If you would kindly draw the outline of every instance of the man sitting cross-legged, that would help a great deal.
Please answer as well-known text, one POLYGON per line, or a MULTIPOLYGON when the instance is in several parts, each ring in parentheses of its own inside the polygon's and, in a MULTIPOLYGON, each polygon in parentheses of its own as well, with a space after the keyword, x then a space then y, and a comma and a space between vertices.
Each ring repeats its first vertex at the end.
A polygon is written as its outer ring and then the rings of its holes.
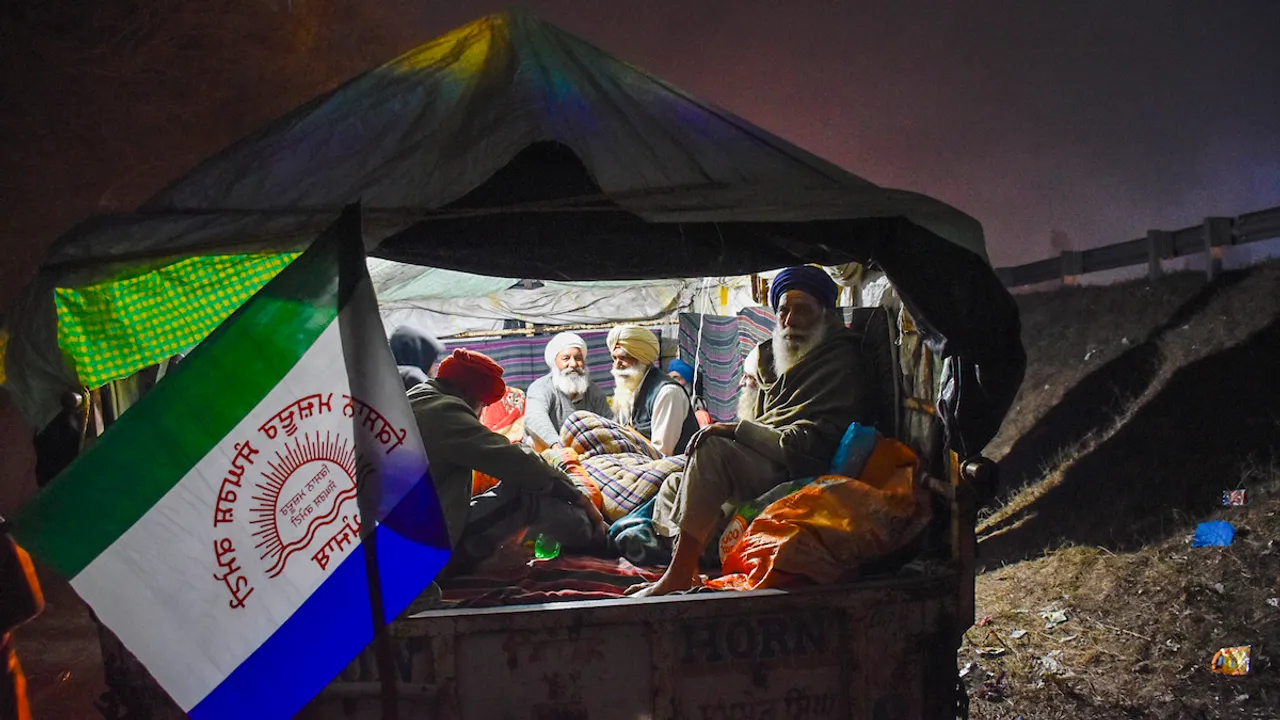
POLYGON ((871 424, 872 405, 864 383, 857 337, 842 324, 836 305, 837 287, 824 270, 807 266, 787 268, 776 275, 769 299, 777 317, 772 339, 760 344, 758 360, 759 393, 753 418, 706 426, 689 442, 689 463, 684 473, 667 477, 657 495, 653 516, 656 531, 676 538, 673 560, 661 578, 653 585, 638 585, 627 591, 637 596, 660 595, 690 589, 698 579, 698 562, 726 503, 742 503, 761 495, 784 481, 822 474, 826 470, 848 425, 853 422, 871 424))
POLYGON ((526 439, 537 451, 557 445, 564 422, 572 413, 585 410, 606 417, 612 416, 606 393, 590 379, 586 359, 587 347, 583 338, 573 332, 563 332, 554 336, 548 343, 544 351, 544 358, 550 372, 532 383, 528 390, 524 426, 526 439))

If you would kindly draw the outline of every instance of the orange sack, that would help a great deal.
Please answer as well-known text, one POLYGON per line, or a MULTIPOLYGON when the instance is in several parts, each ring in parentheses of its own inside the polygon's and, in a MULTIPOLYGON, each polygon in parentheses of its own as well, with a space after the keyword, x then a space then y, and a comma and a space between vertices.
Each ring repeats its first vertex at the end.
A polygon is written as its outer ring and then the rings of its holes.
POLYGON ((752 522, 724 560, 722 577, 709 581, 710 588, 746 590, 813 584, 829 584, 855 575, 862 561, 883 557, 901 549, 914 541, 928 524, 931 512, 923 490, 915 481, 919 469, 916 455, 905 445, 895 440, 880 438, 858 479, 828 474, 767 506, 752 522))
MULTIPOLYGON (((524 416, 526 405, 526 398, 524 392, 517 388, 508 386, 501 400, 485 407, 480 416, 481 423, 491 430, 506 437, 513 443, 521 442, 524 434, 524 416)), ((496 478, 477 471, 473 471, 472 496, 481 494, 496 486, 499 482, 496 478)))

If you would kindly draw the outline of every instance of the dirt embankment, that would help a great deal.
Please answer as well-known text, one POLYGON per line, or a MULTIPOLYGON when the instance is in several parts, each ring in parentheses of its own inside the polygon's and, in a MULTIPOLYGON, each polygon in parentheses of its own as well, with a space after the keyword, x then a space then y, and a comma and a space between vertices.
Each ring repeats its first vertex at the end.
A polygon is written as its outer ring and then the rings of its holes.
POLYGON ((1280 263, 1269 263, 1207 283, 1196 273, 1102 288, 1072 288, 1020 298, 1029 363, 1023 390, 988 454, 1000 461, 1004 488, 999 503, 986 511, 979 527, 978 617, 989 621, 971 629, 960 657, 976 718, 1280 718, 1280 670, 1275 655, 1280 629, 1280 263), (1251 645, 1251 673, 1243 678, 1212 674, 1209 662, 1219 647, 1251 645), (1208 519, 1232 522, 1238 534, 1230 547, 1192 548, 1195 525, 1208 519), (1246 489, 1246 507, 1222 507, 1223 490, 1246 489))

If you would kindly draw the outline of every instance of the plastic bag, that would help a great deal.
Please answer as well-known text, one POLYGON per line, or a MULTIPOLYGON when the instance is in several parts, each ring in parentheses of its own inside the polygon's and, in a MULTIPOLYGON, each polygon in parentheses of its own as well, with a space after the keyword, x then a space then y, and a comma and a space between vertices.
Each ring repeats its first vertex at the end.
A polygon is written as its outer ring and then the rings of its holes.
MULTIPOLYGON (((719 540, 719 558, 722 564, 732 550, 745 534, 749 525, 766 507, 788 495, 813 483, 816 478, 805 478, 780 484, 765 494, 739 507, 729 521, 719 540)), ((855 422, 847 428, 829 466, 828 476, 857 477, 862 474, 865 465, 880 439, 879 433, 874 429, 855 422)))
POLYGON ((744 537, 751 522, 773 503, 813 483, 815 478, 806 478, 799 480, 782 483, 763 495, 738 507, 721 536, 719 542, 719 555, 722 565, 732 551, 744 537))
POLYGON ((853 575, 863 561, 886 556, 912 543, 927 525, 930 517, 929 505, 915 481, 918 464, 915 454, 901 442, 880 438, 866 463, 860 478, 826 475, 768 505, 750 522, 743 537, 728 551, 723 564, 724 576, 708 583, 713 588, 746 590, 811 583, 828 584, 853 575))

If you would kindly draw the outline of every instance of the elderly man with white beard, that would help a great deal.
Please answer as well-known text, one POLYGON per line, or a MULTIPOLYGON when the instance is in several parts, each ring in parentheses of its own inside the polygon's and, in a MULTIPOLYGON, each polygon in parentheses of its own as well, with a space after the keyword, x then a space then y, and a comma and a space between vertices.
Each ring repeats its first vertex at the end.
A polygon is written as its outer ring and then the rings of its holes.
POLYGON ((756 415, 756 408, 760 392, 759 381, 759 347, 756 347, 744 358, 739 379, 736 417, 737 421, 754 420, 756 415))
POLYGON ((844 326, 836 306, 838 288, 824 270, 808 266, 787 268, 776 275, 768 297, 777 317, 772 339, 759 345, 755 407, 741 408, 739 422, 713 424, 702 429, 689 444, 689 462, 684 473, 669 475, 657 494, 652 517, 656 531, 675 540, 673 560, 657 583, 633 586, 628 592, 638 596, 659 595, 691 589, 698 580, 698 562, 726 503, 740 504, 753 499, 786 481, 822 474, 827 468, 846 430, 852 421, 870 425, 874 420, 870 395, 865 388, 858 339, 844 326))
POLYGON ((648 329, 634 325, 621 325, 612 329, 607 336, 607 344, 613 359, 612 373, 616 383, 613 399, 613 411, 618 424, 631 427, 646 438, 664 456, 683 454, 688 443, 699 428, 689 395, 681 385, 665 375, 654 364, 660 355, 660 344, 656 335, 648 329))
POLYGON ((530 386, 526 396, 525 425, 526 440, 538 450, 559 444, 560 433, 564 420, 575 411, 586 410, 608 418, 611 414, 606 393, 589 378, 586 360, 587 346, 583 338, 573 332, 562 332, 551 338, 544 351, 544 358, 550 370, 548 374, 534 381, 530 386))

